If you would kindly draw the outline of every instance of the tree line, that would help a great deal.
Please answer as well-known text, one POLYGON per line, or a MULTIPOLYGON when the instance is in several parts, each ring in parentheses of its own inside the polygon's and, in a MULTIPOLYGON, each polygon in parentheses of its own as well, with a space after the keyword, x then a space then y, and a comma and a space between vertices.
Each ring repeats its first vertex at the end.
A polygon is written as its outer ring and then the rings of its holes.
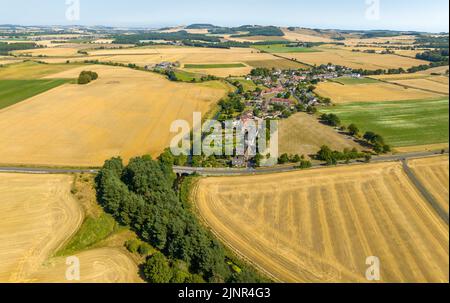
POLYGON ((113 158, 106 161, 96 178, 96 185, 98 200, 107 212, 113 215, 120 224, 128 226, 137 233, 142 240, 150 244, 160 252, 150 255, 142 266, 145 277, 149 282, 158 283, 165 283, 169 282, 178 283, 217 282, 261 282, 265 280, 249 267, 232 257, 216 239, 200 223, 188 206, 187 197, 189 190, 180 191, 174 186, 176 179, 170 163, 166 163, 164 157, 154 161, 150 156, 144 156, 131 159, 128 165, 124 166, 123 161, 119 158, 113 158))

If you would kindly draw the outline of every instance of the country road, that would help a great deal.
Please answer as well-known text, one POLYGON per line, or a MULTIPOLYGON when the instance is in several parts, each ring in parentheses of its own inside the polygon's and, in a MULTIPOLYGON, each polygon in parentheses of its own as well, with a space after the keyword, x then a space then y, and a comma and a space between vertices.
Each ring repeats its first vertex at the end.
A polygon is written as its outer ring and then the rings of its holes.
MULTIPOLYGON (((174 166, 174 173, 185 174, 191 174, 196 173, 203 176, 223 176, 263 174, 287 172, 296 170, 295 165, 291 165, 287 166, 279 166, 260 168, 256 169, 252 168, 245 168, 241 169, 233 168, 208 168, 186 167, 174 166)), ((85 169, 81 168, 73 169, 57 168, 35 167, 18 167, 0 166, 0 172, 11 173, 47 174, 62 174, 79 173, 94 174, 98 173, 99 169, 85 169)), ((424 158, 439 155, 441 155, 441 150, 436 151, 416 152, 382 156, 374 156, 370 163, 392 162, 420 158, 424 158)), ((356 165, 364 164, 360 161, 356 160, 348 164, 343 164, 339 166, 356 165)), ((314 164, 312 169, 326 168, 326 166, 319 164, 314 164)), ((449 149, 445 150, 445 154, 449 154, 449 149)))

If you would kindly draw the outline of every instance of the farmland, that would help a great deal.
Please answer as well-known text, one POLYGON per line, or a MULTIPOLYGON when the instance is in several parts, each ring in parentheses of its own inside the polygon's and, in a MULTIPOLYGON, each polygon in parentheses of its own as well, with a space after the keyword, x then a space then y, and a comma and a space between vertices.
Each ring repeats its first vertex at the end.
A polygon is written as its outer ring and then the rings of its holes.
POLYGON ((245 65, 241 63, 232 63, 228 64, 185 64, 184 68, 191 69, 206 69, 225 68, 234 68, 245 67, 245 65))
POLYGON ((286 153, 289 154, 296 154, 309 156, 317 153, 322 145, 327 145, 333 149, 341 151, 346 148, 351 149, 355 148, 360 150, 360 146, 351 139, 347 139, 328 126, 319 123, 315 117, 304 113, 297 113, 289 118, 280 121, 279 130, 279 150, 280 154, 286 153))
MULTIPOLYGON (((0 282, 68 282, 65 277, 67 267, 65 258, 52 258, 54 252, 76 233, 82 224, 84 216, 83 206, 74 199, 71 193, 73 177, 68 175, 38 175, 0 174, 0 198, 2 202, 0 206, 0 258, 0 282)), ((136 265, 123 249, 101 248, 93 250, 88 250, 75 255, 80 258, 81 270, 81 282, 134 282, 139 281, 136 265)))
MULTIPOLYGON (((31 61, 19 63, 7 65, 7 66, 0 68, 0 80, 32 80, 44 78, 44 77, 79 67, 79 65, 73 64, 41 64, 31 61)), ((74 75, 72 74, 70 78, 74 78, 79 75, 74 75)))
POLYGON ((191 84, 170 82, 160 75, 123 68, 98 65, 74 69, 51 75, 54 78, 73 78, 86 69, 99 73, 99 79, 85 86, 67 85, 50 90, 43 95, 38 95, 1 111, 0 128, 0 159, 3 164, 49 165, 58 166, 100 166, 104 160, 114 156, 121 156, 127 160, 134 156, 144 154, 158 155, 168 146, 173 135, 170 131, 170 125, 174 120, 181 119, 192 122, 192 113, 196 110, 205 114, 215 106, 218 100, 226 94, 228 87, 222 82, 210 82, 203 84, 191 84))
POLYGON ((68 80, 60 79, 55 79, 53 80, 0 80, 0 110, 7 107, 31 97, 39 94, 51 89, 59 86, 68 82, 68 80))
POLYGON ((449 211, 449 160, 448 156, 443 156, 434 158, 418 159, 409 161, 408 164, 413 170, 420 180, 421 183, 424 184, 427 189, 437 200, 441 207, 446 213, 448 217, 449 211))
POLYGON ((335 82, 343 80, 336 80, 332 82, 322 82, 317 85, 316 93, 322 96, 331 98, 334 103, 338 104, 342 104, 354 102, 375 102, 397 100, 406 100, 429 99, 442 97, 442 95, 437 93, 411 88, 405 88, 401 86, 382 82, 375 82, 368 80, 367 83, 359 84, 348 84, 344 85, 335 82))
POLYGON ((343 65, 351 68, 358 69, 376 70, 379 69, 404 68, 404 69, 423 64, 428 64, 428 62, 411 58, 388 54, 383 55, 381 54, 375 54, 360 52, 353 52, 349 50, 336 47, 330 47, 322 46, 316 48, 321 52, 307 53, 297 53, 279 54, 284 57, 297 60, 310 65, 318 64, 316 65, 332 63, 339 65, 343 65))
POLYGON ((398 163, 366 165, 278 174, 240 177, 224 177, 200 179, 193 193, 199 213, 206 223, 227 245, 247 258, 263 270, 282 282, 367 282, 365 276, 366 268, 365 261, 368 256, 377 256, 383 264, 381 282, 448 282, 449 276, 448 228, 411 184, 398 163))
POLYGON ((318 52, 318 50, 312 48, 300 47, 289 47, 284 44, 274 44, 270 45, 262 45, 254 46, 254 49, 255 48, 262 51, 270 53, 303 53, 318 52))
POLYGON ((429 100, 395 101, 363 103, 353 103, 338 105, 331 108, 320 110, 326 113, 336 113, 346 126, 353 122, 360 127, 361 131, 373 131, 383 136, 388 143, 396 147, 420 145, 448 142, 449 120, 448 112, 449 108, 449 102, 448 98, 439 98, 441 99, 429 100))

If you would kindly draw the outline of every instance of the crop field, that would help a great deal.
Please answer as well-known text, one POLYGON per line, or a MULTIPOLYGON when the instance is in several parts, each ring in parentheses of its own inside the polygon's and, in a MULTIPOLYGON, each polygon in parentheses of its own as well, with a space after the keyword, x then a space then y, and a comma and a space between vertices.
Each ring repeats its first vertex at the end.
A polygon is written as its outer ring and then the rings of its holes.
POLYGON ((59 86, 68 82, 69 80, 62 79, 40 80, 0 80, 0 110, 7 107, 17 103, 26 99, 44 92, 59 86))
POLYGON ((343 85, 356 85, 361 84, 380 83, 377 80, 369 78, 354 78, 345 77, 341 78, 333 79, 333 82, 335 82, 339 83, 343 85))
POLYGON ((280 58, 274 58, 276 59, 264 60, 256 60, 246 61, 244 62, 254 68, 266 68, 270 69, 274 68, 279 69, 309 69, 309 67, 303 64, 289 60, 280 58))
MULTIPOLYGON (((57 73, 70 70, 78 67, 81 65, 71 64, 40 64, 35 62, 30 61, 8 65, 4 67, 0 68, 0 80, 34 80, 43 78, 50 75, 50 76, 57 73)), ((70 78, 72 79, 78 77, 78 75, 72 74, 70 78)))
POLYGON ((53 47, 51 48, 42 48, 27 50, 14 51, 13 54, 16 55, 28 55, 34 57, 63 57, 75 56, 79 56, 83 55, 77 52, 82 48, 80 46, 79 48, 73 47, 53 47))
POLYGON ((327 145, 334 150, 342 151, 346 148, 352 149, 353 148, 361 149, 360 145, 355 142, 350 138, 346 138, 346 136, 338 134, 335 130, 328 126, 322 124, 313 116, 303 113, 297 113, 289 118, 281 120, 279 126, 279 153, 296 154, 308 156, 317 153, 322 145, 327 145))
POLYGON ((245 67, 247 66, 241 63, 231 63, 229 64, 186 64, 185 63, 184 68, 189 69, 206 69, 225 68, 234 68, 245 67))
POLYGON ((64 85, 0 111, 0 159, 3 164, 24 164, 66 166, 101 166, 105 160, 115 156, 121 156, 125 161, 134 156, 146 154, 157 156, 167 147, 175 134, 170 133, 170 127, 173 121, 180 119, 192 122, 193 112, 207 113, 228 91, 228 86, 221 82, 209 82, 200 84, 177 83, 168 81, 165 77, 152 73, 133 70, 125 68, 95 65, 96 66, 84 66, 50 76, 56 78, 71 78, 78 75, 83 70, 97 71, 99 79, 87 85, 64 85))
POLYGON ((389 82, 405 86, 438 93, 448 95, 449 93, 449 81, 447 77, 437 76, 439 77, 431 77, 423 79, 413 79, 397 80, 393 80, 389 81, 389 82))
MULTIPOLYGON (((0 238, 0 282, 70 282, 65 279, 67 267, 65 258, 52 258, 54 252, 66 242, 80 227, 83 221, 84 215, 82 207, 74 198, 71 193, 73 177, 68 175, 38 175, 16 174, 0 174, 0 238)), ((80 258, 81 272, 81 282, 132 282, 139 281, 136 265, 125 252, 107 248, 96 250, 90 250, 75 255, 80 258)))
POLYGON ((411 58, 388 54, 383 55, 359 52, 354 52, 336 47, 324 47, 316 47, 321 52, 309 53, 297 53, 281 54, 283 57, 296 59, 301 62, 311 65, 318 64, 316 65, 332 63, 345 66, 356 69, 363 69, 372 70, 398 68, 409 68, 413 66, 417 66, 423 64, 428 64, 428 62, 411 58))
POLYGON ((298 29, 294 31, 291 31, 285 28, 283 31, 285 35, 284 38, 291 41, 312 42, 333 42, 333 40, 329 37, 325 35, 320 34, 315 31, 307 29, 298 29))
POLYGON ((448 217, 449 211, 449 156, 442 156, 440 157, 417 159, 408 161, 408 165, 412 168, 414 172, 418 177, 420 181, 434 197, 445 211, 448 217))
POLYGON ((199 214, 216 235, 232 249, 250 260, 262 270, 283 282, 367 282, 365 275, 367 269, 366 260, 369 256, 377 256, 382 264, 381 282, 449 282, 449 240, 448 227, 420 195, 410 182, 399 163, 387 163, 254 176, 207 178, 199 180, 193 194, 199 214))
POLYGON ((255 48, 262 51, 270 53, 303 53, 318 52, 321 50, 312 49, 314 48, 300 47, 289 47, 284 44, 276 44, 271 45, 258 45, 253 47, 255 48))
POLYGON ((322 109, 321 111, 325 113, 336 113, 341 120, 343 124, 348 125, 354 123, 363 131, 373 131, 383 136, 388 143, 395 147, 413 146, 448 142, 449 122, 449 101, 447 97, 434 100, 392 101, 384 102, 362 103, 353 103, 338 105, 332 108, 322 109))
POLYGON ((315 92, 321 96, 331 98, 333 103, 340 104, 354 102, 375 102, 395 100, 406 100, 429 99, 442 97, 442 94, 411 88, 405 88, 401 86, 388 83, 378 82, 360 84, 354 85, 356 83, 344 85, 334 82, 322 82, 318 84, 315 92))

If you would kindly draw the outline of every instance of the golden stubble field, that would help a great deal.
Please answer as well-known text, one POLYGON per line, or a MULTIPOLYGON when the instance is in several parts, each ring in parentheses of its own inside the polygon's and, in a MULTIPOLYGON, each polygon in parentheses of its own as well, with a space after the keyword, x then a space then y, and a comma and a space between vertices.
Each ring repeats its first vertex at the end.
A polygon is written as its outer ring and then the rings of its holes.
POLYGON ((199 180, 192 194, 199 214, 210 228, 230 247, 254 263, 262 270, 282 282, 367 282, 365 275, 367 268, 366 257, 377 256, 381 262, 381 282, 449 282, 449 236, 448 227, 420 195, 410 182, 399 163, 389 163, 253 176, 206 178, 199 180))
POLYGON ((430 99, 442 97, 442 94, 435 93, 413 88, 405 88, 401 86, 389 83, 380 82, 378 83, 372 83, 348 85, 344 85, 334 82, 322 82, 317 85, 315 92, 321 96, 331 98, 333 102, 338 104, 342 103, 357 102, 370 102, 389 101, 394 100, 398 101, 405 100, 409 100, 430 99))
POLYGON ((280 121, 279 128, 279 150, 280 154, 286 153, 289 154, 296 154, 308 156, 317 153, 322 145, 327 145, 334 150, 338 150, 342 151, 346 148, 351 149, 355 148, 359 150, 362 147, 351 139, 339 134, 333 129, 328 126, 322 124, 313 116, 303 113, 297 113, 289 118, 280 121))
POLYGON ((227 88, 222 82, 211 82, 200 84, 177 83, 168 81, 165 77, 151 73, 122 68, 106 66, 84 66, 48 76, 54 78, 74 78, 83 70, 92 70, 98 72, 99 79, 84 86, 73 84, 64 85, 0 111, 0 161, 4 164, 47 165, 60 166, 101 166, 105 160, 115 156, 120 156, 127 161, 131 157, 146 154, 157 156, 167 147, 175 134, 169 132, 173 121, 180 119, 189 121, 191 125, 193 112, 208 113, 227 92, 227 88))
POLYGON ((434 197, 438 202, 443 210, 449 215, 449 156, 443 156, 442 157, 438 157, 423 159, 409 160, 408 164, 412 169, 421 182, 434 197))
POLYGON ((398 68, 407 68, 424 64, 428 64, 428 62, 411 58, 388 54, 384 55, 380 54, 373 54, 360 52, 356 52, 338 47, 323 46, 316 49, 321 51, 319 52, 279 54, 281 56, 286 58, 297 59, 298 61, 313 65, 327 64, 330 63, 341 65, 355 69, 363 69, 372 70, 398 68))
MULTIPOLYGON (((84 213, 82 207, 73 197, 70 193, 73 177, 69 175, 43 175, 9 174, 2 173, 0 177, 0 228, 0 282, 66 282, 65 275, 67 267, 65 258, 52 258, 53 253, 59 249, 80 227, 84 218, 84 213)), ((76 255, 80 259, 81 271, 81 282, 140 282, 137 266, 123 249, 102 248, 86 251, 76 255)))

